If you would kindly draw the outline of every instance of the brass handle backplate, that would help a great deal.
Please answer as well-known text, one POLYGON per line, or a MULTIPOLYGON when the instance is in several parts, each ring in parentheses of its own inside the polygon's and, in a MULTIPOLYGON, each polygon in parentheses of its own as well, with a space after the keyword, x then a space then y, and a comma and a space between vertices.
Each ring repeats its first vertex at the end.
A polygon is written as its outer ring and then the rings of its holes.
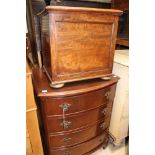
POLYGON ((59 125, 63 126, 64 129, 68 129, 70 127, 71 123, 72 122, 66 121, 64 121, 59 125))
POLYGON ((111 92, 106 92, 104 96, 105 96, 108 100, 111 94, 111 92))
POLYGON ((105 127, 105 123, 102 123, 100 126, 101 129, 104 129, 105 127))
POLYGON ((105 108, 100 112, 105 115, 106 115, 107 109, 105 108))
POLYGON ((68 111, 68 110, 71 105, 72 104, 65 103, 60 105, 59 104, 60 109, 61 107, 64 112, 68 111))
POLYGON ((67 151, 62 154, 64 155, 70 155, 70 152, 67 151))
POLYGON ((71 138, 66 137, 63 139, 64 143, 68 143, 71 139, 71 138))

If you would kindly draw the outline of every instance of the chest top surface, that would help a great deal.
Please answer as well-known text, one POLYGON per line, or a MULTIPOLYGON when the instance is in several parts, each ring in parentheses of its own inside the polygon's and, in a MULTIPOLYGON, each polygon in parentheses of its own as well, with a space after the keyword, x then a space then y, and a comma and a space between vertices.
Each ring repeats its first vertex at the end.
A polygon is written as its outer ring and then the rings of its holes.
POLYGON ((45 74, 42 70, 43 69, 34 68, 36 69, 33 69, 32 75, 35 92, 36 92, 37 96, 41 97, 45 96, 46 97, 63 97, 67 96, 76 95, 93 91, 107 87, 111 85, 116 84, 119 79, 119 77, 117 76, 112 77, 111 80, 105 81, 104 81, 100 79, 96 79, 80 81, 76 82, 68 83, 63 87, 58 89, 54 88, 52 88, 49 86, 49 82, 45 74))
POLYGON ((121 10, 113 9, 102 9, 104 8, 101 9, 97 8, 93 8, 79 7, 74 7, 60 6, 47 6, 46 9, 48 11, 58 11, 56 10, 61 11, 76 11, 79 12, 77 11, 83 12, 81 11, 93 12, 106 13, 115 14, 113 15, 118 15, 122 14, 122 11, 121 10))

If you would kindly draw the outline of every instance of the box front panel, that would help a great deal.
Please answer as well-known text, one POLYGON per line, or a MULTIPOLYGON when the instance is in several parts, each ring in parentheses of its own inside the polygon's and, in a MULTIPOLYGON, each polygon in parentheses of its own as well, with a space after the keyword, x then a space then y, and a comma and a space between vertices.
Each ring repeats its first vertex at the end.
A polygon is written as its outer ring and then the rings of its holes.
POLYGON ((65 13, 55 13, 53 18, 54 22, 54 45, 55 47, 53 57, 54 62, 55 60, 56 69, 53 78, 59 81, 60 80, 73 79, 74 82, 76 78, 89 78, 95 76, 101 77, 105 74, 111 74, 113 52, 111 48, 113 43, 114 37, 113 38, 114 33, 114 29, 115 21, 113 16, 109 15, 90 13, 69 13, 71 14, 65 13))
POLYGON ((59 61, 58 64, 58 73, 59 75, 68 74, 75 74, 73 73, 92 71, 96 70, 101 69, 101 70, 106 69, 109 67, 109 54, 112 29, 112 24, 96 23, 84 23, 76 22, 78 23, 70 22, 58 22, 56 23, 57 31, 57 35, 56 39, 58 40, 57 43, 57 53, 59 61))

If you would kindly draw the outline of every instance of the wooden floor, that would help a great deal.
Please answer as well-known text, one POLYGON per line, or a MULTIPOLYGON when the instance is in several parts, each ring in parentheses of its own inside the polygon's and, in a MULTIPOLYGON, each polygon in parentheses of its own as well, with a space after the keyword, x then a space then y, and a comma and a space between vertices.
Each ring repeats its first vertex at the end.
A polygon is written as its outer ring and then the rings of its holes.
POLYGON ((102 149, 100 149, 91 155, 128 155, 128 144, 124 144, 126 143, 122 144, 121 146, 114 146, 111 144, 109 144, 105 150, 101 148, 102 149))

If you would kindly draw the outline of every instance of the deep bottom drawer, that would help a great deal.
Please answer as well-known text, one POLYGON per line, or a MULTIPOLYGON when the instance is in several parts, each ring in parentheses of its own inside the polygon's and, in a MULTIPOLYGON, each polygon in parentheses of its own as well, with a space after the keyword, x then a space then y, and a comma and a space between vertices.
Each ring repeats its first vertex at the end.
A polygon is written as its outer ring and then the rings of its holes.
POLYGON ((51 148, 50 155, 82 155, 87 153, 96 148, 102 144, 103 144, 107 141, 108 135, 107 131, 106 133, 105 131, 103 134, 96 137, 88 141, 78 145, 72 147, 64 148, 66 149, 52 150, 51 148))

